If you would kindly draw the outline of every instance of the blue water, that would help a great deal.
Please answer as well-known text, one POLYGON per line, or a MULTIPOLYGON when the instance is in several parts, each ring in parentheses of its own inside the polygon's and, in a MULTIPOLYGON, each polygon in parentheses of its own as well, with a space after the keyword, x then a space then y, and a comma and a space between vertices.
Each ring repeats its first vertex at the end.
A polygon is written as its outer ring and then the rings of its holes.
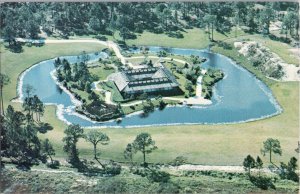
MULTIPOLYGON (((114 121, 100 123, 86 120, 71 112, 64 111, 64 117, 68 122, 86 127, 96 126, 103 127, 116 127, 114 126, 126 127, 156 125, 194 124, 212 124, 231 123, 244 122, 268 117, 279 113, 281 109, 275 100, 269 88, 246 70, 237 65, 227 57, 217 54, 202 50, 184 49, 173 48, 168 51, 174 54, 187 55, 196 55, 209 59, 201 66, 204 68, 215 68, 220 69, 225 73, 225 78, 216 84, 212 101, 213 105, 188 107, 186 106, 170 107, 166 108, 162 111, 157 110, 144 119, 138 114, 131 115, 124 118, 119 125, 114 121)), ((31 84, 36 90, 35 92, 44 103, 49 103, 62 104, 66 108, 73 106, 69 96, 65 93, 58 89, 54 81, 50 76, 50 72, 54 70, 53 59, 41 62, 24 75, 24 84, 31 84)), ((101 57, 106 57, 103 52, 98 55, 90 54, 91 60, 96 60, 101 57)), ((73 63, 79 60, 76 56, 64 57, 73 63)), ((163 48, 158 47, 150 47, 150 52, 157 52, 163 48)))

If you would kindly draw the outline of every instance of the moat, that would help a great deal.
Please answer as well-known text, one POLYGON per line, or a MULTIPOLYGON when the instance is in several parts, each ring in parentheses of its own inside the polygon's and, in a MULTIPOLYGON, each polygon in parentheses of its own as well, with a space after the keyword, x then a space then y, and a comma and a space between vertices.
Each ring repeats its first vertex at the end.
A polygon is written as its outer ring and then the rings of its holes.
MULTIPOLYGON (((75 104, 67 93, 59 88, 50 73, 55 70, 54 63, 54 59, 43 61, 37 64, 27 71, 23 76, 23 83, 20 83, 20 87, 26 84, 30 84, 35 88, 35 92, 45 104, 54 104, 58 105, 57 115, 61 119, 68 123, 79 124, 85 127, 123 127, 146 126, 189 124, 211 124, 234 123, 245 122, 269 117, 280 113, 281 109, 267 86, 246 70, 236 64, 227 57, 204 50, 199 50, 172 48, 167 51, 176 55, 193 55, 209 59, 200 66, 204 69, 212 68, 215 69, 220 69, 225 75, 224 79, 215 85, 213 95, 211 99, 212 104, 206 105, 195 105, 191 106, 183 105, 169 106, 162 110, 156 110, 146 117, 141 117, 141 113, 135 113, 125 116, 120 123, 113 120, 105 122, 98 122, 92 121, 75 112, 75 104)), ((107 57, 105 53, 89 54, 90 61, 97 60, 102 57, 107 57)), ((72 64, 78 60, 77 56, 62 56, 61 59, 65 58, 72 64)), ((149 52, 157 52, 164 49, 159 47, 149 47, 149 52)))

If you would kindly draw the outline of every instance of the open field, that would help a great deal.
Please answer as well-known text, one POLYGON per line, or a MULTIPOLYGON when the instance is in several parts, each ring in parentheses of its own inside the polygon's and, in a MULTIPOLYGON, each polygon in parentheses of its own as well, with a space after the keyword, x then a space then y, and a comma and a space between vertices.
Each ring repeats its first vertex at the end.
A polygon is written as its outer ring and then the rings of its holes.
MULTIPOLYGON (((111 129, 100 129, 110 137, 111 141, 109 145, 105 146, 99 146, 102 158, 124 161, 123 152, 127 144, 133 141, 136 135, 142 132, 149 132, 156 142, 159 149, 149 155, 149 161, 154 162, 169 162, 177 156, 182 155, 187 157, 189 162, 193 163, 215 165, 241 165, 244 157, 248 154, 257 155, 261 155, 260 150, 263 141, 270 137, 279 139, 283 149, 283 157, 274 156, 274 161, 282 161, 287 162, 289 158, 296 155, 295 148, 297 147, 299 123, 299 83, 295 82, 291 82, 281 83, 272 81, 268 81, 261 75, 253 70, 255 74, 269 85, 279 103, 285 111, 280 115, 268 119, 240 124, 222 125, 195 125, 152 127, 128 129, 127 128, 111 129)), ((5 105, 12 98, 16 96, 16 85, 18 75, 25 69, 39 61, 57 56, 77 54, 84 50, 88 52, 98 51, 103 48, 97 44, 69 43, 71 44, 50 44, 39 48, 33 47, 29 48, 25 47, 24 52, 20 54, 14 54, 2 48, 1 61, 4 72, 11 78, 11 83, 4 89, 5 105)), ((189 30, 191 34, 182 39, 166 38, 165 35, 154 35, 146 32, 135 40, 129 40, 128 43, 133 44, 139 43, 141 45, 157 45, 174 47, 203 48, 207 46, 207 34, 201 33, 202 30, 197 29, 189 30)), ((62 150, 63 145, 62 141, 65 124, 56 118, 54 106, 47 106, 43 120, 52 124, 55 129, 40 137, 47 137, 55 145, 56 153, 56 157, 61 158, 65 157, 65 153, 62 150)), ((82 158, 92 158, 92 145, 84 141, 79 141, 79 150, 82 158)), ((271 43, 277 45, 272 47, 276 53, 282 53, 280 49, 276 50, 275 48, 281 48, 282 43, 275 41, 271 43)), ((236 55, 231 52, 226 53, 224 49, 216 47, 215 49, 226 55, 236 55)), ((292 56, 286 55, 286 60, 292 59, 292 56)), ((142 155, 137 155, 136 159, 140 160, 142 155)), ((214 39, 218 40, 217 32, 214 39)), ((247 65, 241 58, 240 62, 247 65)), ((263 157, 266 163, 268 157, 263 157)), ((20 104, 13 104, 20 108, 20 104)))
MULTIPOLYGON (((145 32, 141 34, 137 34, 137 38, 135 39, 131 39, 126 41, 126 43, 130 45, 134 44, 137 45, 158 46, 168 47, 187 48, 204 49, 205 47, 206 49, 209 44, 208 34, 202 29, 196 28, 186 30, 182 33, 184 37, 185 38, 178 38, 180 39, 169 37, 168 35, 164 34, 155 34, 145 31, 145 32)), ((234 32, 225 35, 217 32, 214 32, 214 39, 217 40, 221 40, 236 36, 234 32)), ((243 31, 239 30, 238 31, 237 35, 240 36, 245 34, 243 31)), ((117 36, 116 37, 118 39, 122 39, 117 36)))

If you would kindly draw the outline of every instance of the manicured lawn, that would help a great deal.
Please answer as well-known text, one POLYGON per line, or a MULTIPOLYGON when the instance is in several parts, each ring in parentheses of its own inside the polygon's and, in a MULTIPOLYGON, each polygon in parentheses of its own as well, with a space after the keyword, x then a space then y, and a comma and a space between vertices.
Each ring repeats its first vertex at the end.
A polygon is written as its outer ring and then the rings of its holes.
POLYGON ((107 66, 106 68, 102 63, 100 66, 101 67, 97 67, 89 68, 89 72, 94 75, 97 76, 98 76, 99 80, 105 80, 108 76, 109 75, 115 72, 115 69, 112 67, 107 66))
MULTIPOLYGON (((186 48, 190 48, 201 49, 206 48, 209 44, 208 34, 203 29, 195 28, 193 29, 189 29, 182 33, 185 37, 180 39, 169 37, 168 35, 164 34, 157 34, 151 33, 146 31, 141 34, 138 34, 137 39, 129 40, 125 42, 130 45, 136 44, 135 45, 159 46, 169 47, 186 48)), ((230 37, 234 37, 235 36, 234 32, 232 32, 228 34, 222 34, 215 31, 214 34, 214 39, 217 40, 222 40, 230 37)), ((245 33, 239 30, 237 34, 239 35, 243 35, 245 33)))
MULTIPOLYGON (((134 65, 139 65, 145 61, 145 60, 144 56, 143 58, 133 58, 127 59, 128 62, 133 64, 134 65)), ((153 64, 154 64, 160 59, 156 58, 158 59, 154 58, 146 58, 147 61, 150 61, 151 59, 152 63, 153 64)))
POLYGON ((106 90, 110 91, 112 95, 112 99, 111 100, 115 102, 124 102, 124 98, 123 97, 119 91, 114 83, 115 82, 110 81, 106 81, 108 82, 103 83, 102 82, 100 86, 105 90, 106 90))

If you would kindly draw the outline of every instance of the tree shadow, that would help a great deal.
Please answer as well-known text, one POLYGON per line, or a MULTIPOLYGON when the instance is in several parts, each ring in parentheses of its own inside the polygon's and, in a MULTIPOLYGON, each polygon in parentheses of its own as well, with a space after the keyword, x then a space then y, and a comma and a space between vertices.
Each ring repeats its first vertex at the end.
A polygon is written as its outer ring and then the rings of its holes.
POLYGON ((9 50, 10 52, 15 53, 22 53, 24 51, 23 48, 24 43, 18 42, 14 40, 14 41, 11 42, 7 45, 5 45, 5 48, 9 50))

